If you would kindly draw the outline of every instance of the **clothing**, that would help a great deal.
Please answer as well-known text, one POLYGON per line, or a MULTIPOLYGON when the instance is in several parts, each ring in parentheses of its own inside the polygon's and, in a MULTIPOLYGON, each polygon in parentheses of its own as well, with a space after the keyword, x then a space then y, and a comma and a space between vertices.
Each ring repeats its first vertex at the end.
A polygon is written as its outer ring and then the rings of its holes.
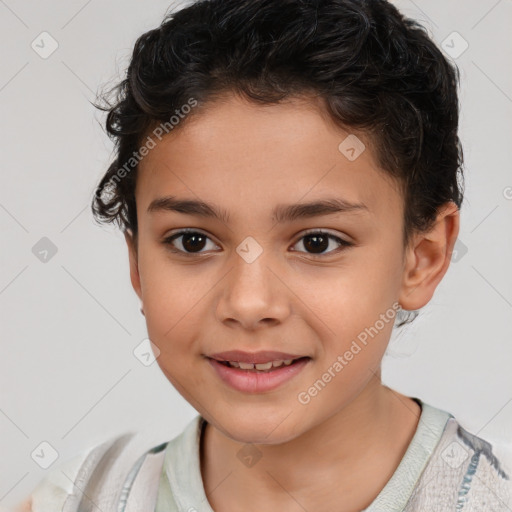
MULTIPOLYGON (((85 451, 68 463, 63 470, 74 482, 75 486, 56 469, 32 492, 33 512, 46 512, 56 510, 64 512, 84 512, 100 509, 104 512, 133 512, 137 511, 174 512, 214 512, 205 496, 200 469, 199 447, 205 420, 198 414, 177 437, 145 451, 140 451, 141 439, 130 433, 111 439, 89 451, 85 451)), ((451 414, 414 398, 422 409, 416 431, 397 469, 371 505, 361 512, 481 512, 485 511, 504 512, 512 510, 512 472, 493 453, 491 444, 465 430, 451 414)))

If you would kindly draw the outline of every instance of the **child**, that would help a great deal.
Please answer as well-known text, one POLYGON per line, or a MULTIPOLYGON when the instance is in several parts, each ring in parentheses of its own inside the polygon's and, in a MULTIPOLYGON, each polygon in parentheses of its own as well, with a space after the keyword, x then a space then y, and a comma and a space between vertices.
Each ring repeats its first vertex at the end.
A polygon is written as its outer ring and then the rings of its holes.
POLYGON ((380 365, 396 321, 400 327, 429 302, 447 270, 459 229, 459 211, 462 201, 462 151, 458 135, 458 68, 449 63, 419 24, 402 16, 392 4, 382 0, 214 0, 197 2, 169 16, 160 27, 143 34, 136 43, 126 79, 120 84, 117 102, 107 108, 107 130, 116 142, 116 158, 99 184, 92 205, 98 220, 118 223, 126 236, 132 285, 141 302, 158 365, 180 393, 199 413, 180 435, 165 444, 144 447, 127 433, 84 452, 66 467, 66 478, 54 470, 25 503, 26 510, 178 511, 219 512, 236 510, 327 511, 505 511, 512 507, 510 473, 486 441, 466 431, 450 413, 382 385, 380 365))

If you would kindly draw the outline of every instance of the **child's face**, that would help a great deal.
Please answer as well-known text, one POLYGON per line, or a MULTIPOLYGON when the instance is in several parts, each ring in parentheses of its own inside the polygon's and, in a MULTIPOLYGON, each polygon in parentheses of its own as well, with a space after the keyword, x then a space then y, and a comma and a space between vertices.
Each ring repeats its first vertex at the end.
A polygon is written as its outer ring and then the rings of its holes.
POLYGON ((379 387, 380 363, 392 331, 396 302, 400 300, 404 265, 402 239, 403 200, 392 182, 378 169, 368 140, 361 155, 351 162, 337 147, 349 134, 334 126, 312 106, 298 101, 284 105, 257 106, 231 96, 224 102, 213 105, 181 130, 164 137, 140 163, 136 194, 139 229, 138 256, 130 252, 132 283, 142 301, 150 340, 161 350, 157 362, 178 391, 215 427, 241 441, 276 443, 290 439, 323 422, 358 397, 373 393, 379 387), (271 391, 242 391, 224 383, 206 356, 235 349, 251 352, 274 350, 311 358, 297 374, 271 391), (271 213, 275 207, 329 199, 338 199, 366 205, 363 209, 276 222, 271 213), (227 223, 212 217, 161 210, 146 212, 153 201, 166 196, 210 203, 230 215, 227 223), (345 248, 332 238, 319 240, 304 238, 306 230, 324 230, 355 245, 345 248), (170 246, 162 241, 185 228, 193 228, 208 238, 177 237, 170 246), (316 393, 309 390, 319 379, 324 383, 316 393), (171 247, 189 254, 172 253, 171 247), (324 375, 332 367, 330 379, 324 375))

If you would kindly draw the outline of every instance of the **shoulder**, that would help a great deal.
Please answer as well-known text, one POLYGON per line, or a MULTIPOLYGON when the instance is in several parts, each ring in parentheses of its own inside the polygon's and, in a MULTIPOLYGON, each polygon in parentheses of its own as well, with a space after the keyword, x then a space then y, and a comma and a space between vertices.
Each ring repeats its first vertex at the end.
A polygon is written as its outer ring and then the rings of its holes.
POLYGON ((409 501, 406 512, 428 509, 433 507, 440 511, 462 509, 466 512, 486 510, 499 511, 509 511, 512 504, 512 474, 509 462, 499 456, 491 443, 462 427, 455 418, 451 417, 447 422, 440 440, 432 454, 426 467, 421 476, 409 501))
POLYGON ((46 510, 62 510, 67 497, 72 493, 74 483, 80 468, 93 448, 82 449, 78 454, 65 460, 49 471, 38 483, 28 496, 20 503, 16 507, 13 512, 34 512, 46 510))
POLYGON ((10 510, 5 509, 0 506, 0 512, 31 512, 32 510, 32 501, 30 496, 23 501, 17 504, 13 509, 8 509, 10 510))
POLYGON ((23 502, 19 503, 14 512, 45 512, 49 510, 78 510, 88 506, 91 499, 95 504, 94 496, 106 506, 102 510, 115 510, 114 504, 122 499, 123 485, 130 480, 130 476, 148 453, 155 449, 157 442, 154 436, 147 432, 124 432, 84 449, 51 469, 26 498, 23 502))

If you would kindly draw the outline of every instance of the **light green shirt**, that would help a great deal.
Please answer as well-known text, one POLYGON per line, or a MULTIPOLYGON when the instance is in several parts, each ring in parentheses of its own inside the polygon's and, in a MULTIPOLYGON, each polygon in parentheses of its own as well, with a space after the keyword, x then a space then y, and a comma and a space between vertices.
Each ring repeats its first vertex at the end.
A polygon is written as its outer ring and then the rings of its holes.
MULTIPOLYGON (((81 454, 64 466, 67 477, 55 469, 32 493, 34 512, 60 511, 73 512, 100 509, 104 512, 133 512, 142 510, 160 512, 213 512, 205 493, 200 468, 200 441, 205 420, 198 414, 177 437, 150 450, 142 450, 143 442, 131 434, 119 436, 81 454)), ((463 429, 451 414, 414 398, 423 407, 416 431, 397 469, 373 502, 363 512, 487 512, 510 512, 512 508, 512 485, 509 468, 496 458, 489 443, 463 429)))

